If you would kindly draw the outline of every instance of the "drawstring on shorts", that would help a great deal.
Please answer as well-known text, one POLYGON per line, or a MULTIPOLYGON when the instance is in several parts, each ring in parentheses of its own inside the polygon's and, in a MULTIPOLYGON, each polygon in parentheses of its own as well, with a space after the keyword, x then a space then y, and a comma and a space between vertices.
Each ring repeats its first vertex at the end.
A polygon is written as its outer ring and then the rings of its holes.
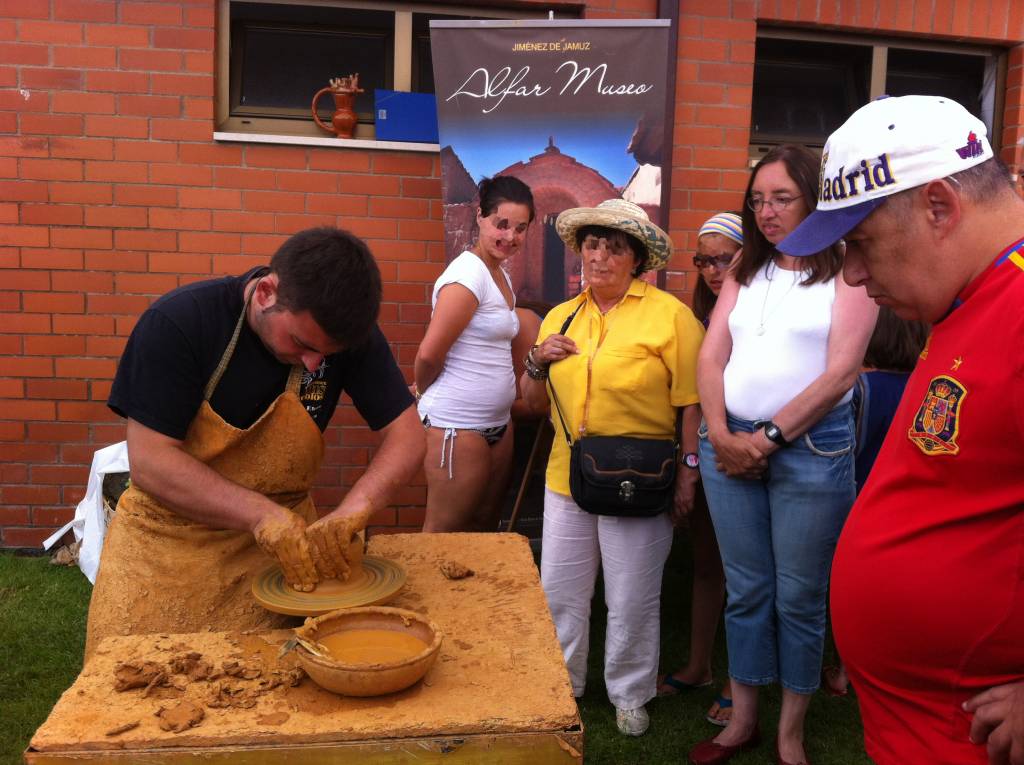
POLYGON ((453 480, 454 444, 457 433, 456 428, 445 428, 441 449, 440 468, 445 467, 445 446, 448 445, 448 475, 450 480, 453 480))

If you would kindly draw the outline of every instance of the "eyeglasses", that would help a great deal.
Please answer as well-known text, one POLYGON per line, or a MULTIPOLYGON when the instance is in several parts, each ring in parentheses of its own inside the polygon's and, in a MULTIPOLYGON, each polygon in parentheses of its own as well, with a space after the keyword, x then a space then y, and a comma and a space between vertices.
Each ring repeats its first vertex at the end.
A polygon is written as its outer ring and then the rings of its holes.
POLYGON ((495 220, 495 216, 490 216, 488 219, 496 229, 503 232, 505 231, 512 230, 515 235, 520 236, 524 234, 527 230, 530 222, 521 223, 513 227, 512 223, 506 218, 495 220))
POLYGON ((582 241, 581 245, 582 249, 591 250, 595 250, 602 248, 611 255, 621 256, 630 252, 629 247, 622 243, 613 243, 604 237, 586 236, 582 241))
POLYGON ((785 210, 791 203, 803 197, 796 196, 794 197, 775 197, 767 199, 760 197, 749 197, 746 202, 747 206, 754 212, 759 212, 766 206, 773 211, 778 212, 785 210))
POLYGON ((693 261, 695 267, 702 270, 709 267, 718 270, 723 270, 728 269, 734 256, 732 255, 713 256, 695 255, 693 261))

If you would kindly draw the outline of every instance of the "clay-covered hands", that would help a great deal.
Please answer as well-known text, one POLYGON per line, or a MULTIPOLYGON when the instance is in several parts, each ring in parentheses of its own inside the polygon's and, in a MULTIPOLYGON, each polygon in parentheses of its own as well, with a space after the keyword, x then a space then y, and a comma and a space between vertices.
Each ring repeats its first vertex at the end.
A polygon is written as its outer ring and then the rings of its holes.
POLYGON ((345 556, 354 535, 361 531, 365 524, 362 514, 353 514, 340 515, 333 512, 310 525, 306 531, 311 547, 317 572, 324 579, 332 579, 347 580, 350 570, 350 562, 345 556))
POLYGON ((311 547, 306 535, 307 528, 304 520, 295 513, 282 507, 263 516, 253 529, 253 536, 262 550, 278 561, 287 584, 298 591, 308 592, 316 588, 318 578, 311 551, 311 547))
POLYGON ((986 744, 990 765, 1024 765, 1024 682, 993 687, 965 702, 963 706, 965 711, 974 714, 969 735, 972 743, 986 744))

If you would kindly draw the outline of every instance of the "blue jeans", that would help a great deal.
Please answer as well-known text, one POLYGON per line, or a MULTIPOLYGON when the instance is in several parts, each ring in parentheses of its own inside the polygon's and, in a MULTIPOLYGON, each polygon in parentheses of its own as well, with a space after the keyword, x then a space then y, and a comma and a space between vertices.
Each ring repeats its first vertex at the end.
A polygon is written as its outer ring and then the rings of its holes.
MULTIPOLYGON (((853 462, 854 429, 850 406, 837 406, 805 434, 771 456, 765 477, 754 480, 729 477, 715 468, 715 450, 707 436, 706 423, 699 429, 701 474, 725 570, 728 597, 725 616, 730 676, 745 685, 764 685, 778 681, 792 692, 808 694, 818 689, 826 622, 827 590, 832 559, 838 537, 855 497, 853 462)), ((729 416, 726 421, 730 432, 752 432, 754 423, 729 416)))

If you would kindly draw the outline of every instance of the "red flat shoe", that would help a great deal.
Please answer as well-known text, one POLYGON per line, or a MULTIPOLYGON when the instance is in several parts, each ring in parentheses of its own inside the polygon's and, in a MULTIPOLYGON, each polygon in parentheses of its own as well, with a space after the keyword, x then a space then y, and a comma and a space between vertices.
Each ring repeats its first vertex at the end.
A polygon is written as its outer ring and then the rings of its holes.
POLYGON ((722 765, 739 753, 757 747, 761 742, 759 730, 756 726, 751 735, 744 741, 736 745, 722 745, 715 742, 713 738, 698 743, 689 753, 688 760, 691 765, 722 765))

